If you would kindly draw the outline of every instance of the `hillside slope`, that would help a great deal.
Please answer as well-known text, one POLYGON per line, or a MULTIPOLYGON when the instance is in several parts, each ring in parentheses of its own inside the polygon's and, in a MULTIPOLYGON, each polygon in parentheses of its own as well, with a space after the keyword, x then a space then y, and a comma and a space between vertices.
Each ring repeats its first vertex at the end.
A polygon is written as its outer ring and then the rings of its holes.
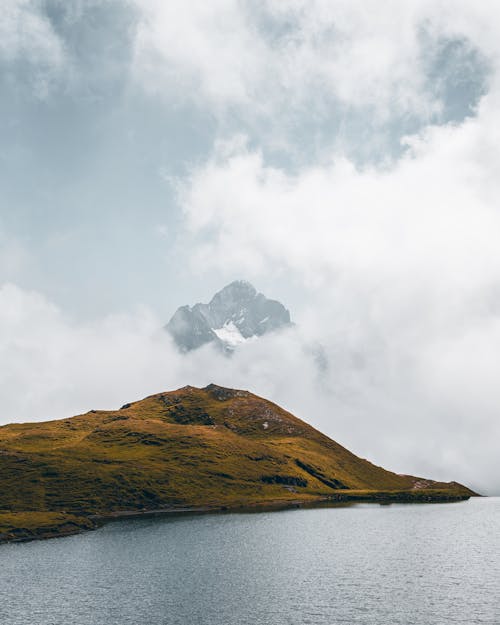
MULTIPOLYGON (((121 512, 199 507, 222 508, 295 501, 362 499, 428 500, 465 498, 475 493, 456 483, 445 484, 408 476, 397 475, 356 456, 343 447, 276 405, 249 392, 210 385, 202 389, 188 386, 172 392, 161 393, 124 406, 118 411, 94 411, 67 419, 38 423, 11 424, 0 428, 0 511, 11 520, 13 512, 66 513, 86 519, 95 515, 106 516, 121 512)), ((0 512, 0 536, 9 537, 15 529, 13 522, 7 525, 0 512)))

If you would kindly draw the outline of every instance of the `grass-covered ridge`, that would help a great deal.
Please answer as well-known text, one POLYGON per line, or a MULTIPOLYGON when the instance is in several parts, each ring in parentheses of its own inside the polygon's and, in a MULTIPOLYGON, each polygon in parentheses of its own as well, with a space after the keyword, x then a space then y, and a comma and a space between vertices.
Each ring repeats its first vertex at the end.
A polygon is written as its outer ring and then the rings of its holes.
POLYGON ((197 507, 228 508, 325 499, 372 499, 427 500, 464 498, 475 493, 456 483, 440 483, 410 476, 397 475, 356 456, 335 442, 273 403, 247 392, 210 385, 202 389, 187 386, 176 391, 157 394, 124 406, 118 411, 94 411, 67 419, 37 423, 14 424, 0 427, 0 538, 15 530, 15 514, 31 512, 72 515, 70 523, 94 516, 105 516, 122 511, 142 511, 197 507))

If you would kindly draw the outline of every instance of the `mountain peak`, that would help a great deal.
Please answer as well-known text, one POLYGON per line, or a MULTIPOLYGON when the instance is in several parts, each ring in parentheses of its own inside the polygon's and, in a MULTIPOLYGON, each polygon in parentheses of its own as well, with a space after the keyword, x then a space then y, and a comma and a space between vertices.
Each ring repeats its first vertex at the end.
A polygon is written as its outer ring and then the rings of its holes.
POLYGON ((279 302, 268 298, 258 292, 252 284, 243 280, 237 280, 227 285, 215 294, 208 304, 198 303, 191 307, 187 305, 181 306, 176 312, 165 327, 172 337, 181 351, 185 352, 190 351, 208 343, 214 343, 227 352, 232 352, 238 345, 257 338, 271 331, 290 325, 290 312, 279 302))
POLYGON ((235 280, 224 287, 215 295, 218 295, 227 292, 232 292, 244 294, 246 293, 253 298, 257 293, 255 287, 249 282, 245 280, 235 280))

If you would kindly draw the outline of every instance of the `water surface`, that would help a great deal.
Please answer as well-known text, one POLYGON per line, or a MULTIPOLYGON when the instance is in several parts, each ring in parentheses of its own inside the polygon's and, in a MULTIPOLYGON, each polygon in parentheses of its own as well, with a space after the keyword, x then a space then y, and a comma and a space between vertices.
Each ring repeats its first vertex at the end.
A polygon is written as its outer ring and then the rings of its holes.
POLYGON ((97 531, 68 538, 0 546, 0 623, 7 625, 334 625, 383 625, 500 624, 500 498, 490 498, 452 504, 367 505, 261 513, 173 517, 114 522, 97 531))

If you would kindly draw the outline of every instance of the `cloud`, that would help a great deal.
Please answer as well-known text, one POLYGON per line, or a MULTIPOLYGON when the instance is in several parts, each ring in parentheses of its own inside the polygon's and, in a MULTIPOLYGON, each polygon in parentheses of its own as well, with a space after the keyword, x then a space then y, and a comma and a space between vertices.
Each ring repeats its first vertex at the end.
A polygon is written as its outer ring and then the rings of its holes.
POLYGON ((0 54, 2 58, 9 60, 22 59, 36 63, 58 65, 62 62, 62 53, 61 44, 48 19, 44 14, 41 2, 32 2, 28 0, 6 0, 2 7, 0 22, 0 54))
POLYGON ((152 88, 175 89, 176 84, 185 81, 197 90, 188 93, 194 97, 203 96, 215 105, 226 107, 242 104, 265 109, 269 103, 269 96, 283 103, 285 97, 294 99, 311 98, 310 88, 316 85, 315 97, 331 91, 339 100, 360 105, 368 99, 373 106, 382 109, 397 95, 393 104, 405 108, 411 100, 422 100, 421 85, 423 78, 419 61, 420 51, 417 26, 423 14, 415 4, 387 3, 374 12, 357 3, 334 2, 292 3, 266 2, 251 3, 222 0, 209 4, 197 1, 188 5, 176 2, 165 3, 154 0, 145 0, 137 3, 142 15, 136 46, 137 76, 152 88), (407 71, 409 63, 413 63, 412 72, 407 71))
MULTIPOLYGON (((330 364, 315 394, 304 390, 317 424, 368 456, 399 467, 430 473, 476 480, 475 485, 498 490, 498 455, 492 443, 500 434, 497 414, 500 392, 496 379, 500 349, 500 252, 497 244, 500 227, 498 164, 500 158, 498 93, 494 89, 482 100, 477 116, 459 124, 431 127, 407 140, 409 151, 392 168, 357 168, 345 158, 332 156, 331 162, 291 173, 267 164, 261 152, 237 141, 219 146, 210 162, 196 169, 178 192, 185 213, 194 271, 217 271, 223 276, 239 271, 259 281, 272 271, 303 289, 303 309, 296 317, 300 327, 307 327, 307 342, 321 342, 330 364)), ((301 383, 301 372, 288 370, 291 389, 301 383)), ((295 406, 304 409, 299 398, 294 398, 295 406)))
MULTIPOLYGON (((499 7, 487 2, 478 7, 463 1, 458 12, 456 3, 419 1, 378 3, 315 0, 240 2, 236 0, 218 0, 209 4, 202 2, 162 2, 158 0, 136 0, 139 18, 135 49, 134 74, 137 83, 151 93, 159 94, 178 104, 187 100, 218 117, 222 128, 246 125, 249 131, 257 132, 261 143, 276 148, 290 148, 293 136, 298 133, 302 143, 317 143, 321 149, 326 135, 330 142, 345 148, 350 142, 384 144, 381 127, 389 134, 395 132, 390 124, 410 128, 457 114, 457 110, 447 110, 447 89, 466 91, 473 106, 482 87, 480 76, 487 73, 480 56, 497 52, 492 24, 499 15, 499 7), (456 45, 455 57, 447 50, 448 67, 443 63, 442 53, 448 43, 456 45), (456 85, 456 71, 462 72, 462 85, 456 85)), ((461 113, 462 117, 469 112, 466 106, 461 113)))
POLYGON ((494 166, 498 158, 496 120, 493 102, 485 103, 482 119, 471 119, 459 127, 451 126, 430 128, 424 135, 407 139, 412 150, 390 170, 367 168, 359 171, 345 158, 334 159, 325 166, 313 166, 294 174, 266 165, 260 152, 224 145, 205 166, 195 170, 187 182, 180 187, 180 201, 184 208, 188 228, 196 237, 197 261, 200 266, 222 268, 234 264, 249 272, 259 267, 280 265, 302 273, 308 281, 323 285, 332 279, 341 280, 348 274, 350 284, 369 279, 374 286, 382 287, 387 278, 405 283, 407 274, 419 272, 419 283, 439 283, 443 289, 481 289, 496 279, 498 270, 495 234, 499 218, 494 199, 499 185, 494 166))
POLYGON ((54 418, 81 412, 97 406, 114 406, 123 401, 124 393, 135 395, 154 391, 164 386, 166 364, 162 351, 151 349, 152 331, 158 328, 156 321, 144 311, 135 316, 113 315, 92 323, 75 323, 40 293, 25 290, 7 282, 0 290, 0 357, 3 364, 0 382, 2 401, 2 422, 54 418))
POLYGON ((213 102, 242 102, 255 95, 249 92, 252 83, 260 80, 258 73, 265 58, 266 49, 257 33, 252 32, 245 20, 245 12, 234 0, 219 0, 210 4, 198 1, 188 4, 177 2, 165 3, 154 0, 137 2, 142 13, 136 41, 136 77, 148 88, 154 90, 168 89, 175 98, 179 84, 191 94, 201 93, 213 102))
POLYGON ((0 61, 9 66, 15 64, 28 66, 31 70, 31 81, 36 92, 41 98, 46 96, 51 83, 65 64, 65 53, 63 43, 55 31, 44 9, 43 3, 36 0, 6 0, 2 4, 2 10, 0 14, 0 61))

